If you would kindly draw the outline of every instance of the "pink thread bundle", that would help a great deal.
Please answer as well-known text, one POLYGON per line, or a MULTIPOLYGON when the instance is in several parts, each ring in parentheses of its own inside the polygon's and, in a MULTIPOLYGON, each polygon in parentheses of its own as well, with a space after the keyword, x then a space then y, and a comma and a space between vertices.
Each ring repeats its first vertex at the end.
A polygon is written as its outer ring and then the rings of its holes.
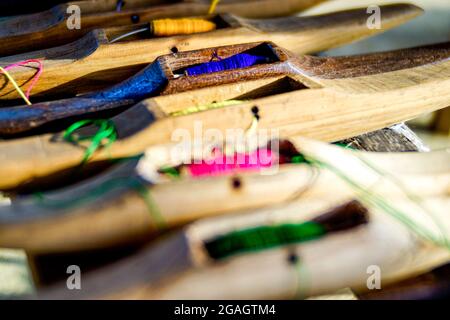
POLYGON ((201 163, 196 163, 187 165, 188 172, 194 177, 215 176, 225 175, 245 171, 257 171, 265 168, 269 168, 276 164, 279 160, 277 154, 268 149, 260 149, 248 154, 236 153, 231 156, 224 155, 220 152, 212 159, 206 160, 202 160, 201 163))
POLYGON ((34 75, 30 85, 25 94, 28 100, 29 99, 31 92, 31 91, 36 84, 40 77, 43 71, 43 64, 40 60, 34 59, 31 59, 19 62, 4 67, 4 69, 8 71, 10 69, 21 66, 26 66, 31 63, 37 63, 38 65, 38 70, 36 74, 34 75))

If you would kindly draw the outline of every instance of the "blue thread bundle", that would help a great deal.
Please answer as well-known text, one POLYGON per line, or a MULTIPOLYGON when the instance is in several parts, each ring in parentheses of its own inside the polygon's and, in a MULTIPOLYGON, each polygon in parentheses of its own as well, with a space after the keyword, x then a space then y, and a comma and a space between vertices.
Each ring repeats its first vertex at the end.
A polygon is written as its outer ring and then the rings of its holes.
POLYGON ((228 70, 244 68, 256 65, 262 63, 268 62, 268 58, 261 56, 254 55, 245 53, 241 53, 224 59, 219 61, 214 61, 190 67, 186 69, 186 74, 189 76, 195 76, 228 70))

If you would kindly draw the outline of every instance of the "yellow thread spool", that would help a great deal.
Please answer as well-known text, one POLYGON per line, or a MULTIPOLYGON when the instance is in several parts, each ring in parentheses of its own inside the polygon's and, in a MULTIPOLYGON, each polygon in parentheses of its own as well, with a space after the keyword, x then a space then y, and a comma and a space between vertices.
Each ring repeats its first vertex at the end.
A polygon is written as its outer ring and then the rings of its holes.
POLYGON ((152 21, 151 25, 152 27, 152 31, 155 36, 168 36, 199 33, 211 31, 216 29, 216 25, 212 22, 207 20, 201 19, 195 19, 184 18, 180 19, 160 19, 152 21))

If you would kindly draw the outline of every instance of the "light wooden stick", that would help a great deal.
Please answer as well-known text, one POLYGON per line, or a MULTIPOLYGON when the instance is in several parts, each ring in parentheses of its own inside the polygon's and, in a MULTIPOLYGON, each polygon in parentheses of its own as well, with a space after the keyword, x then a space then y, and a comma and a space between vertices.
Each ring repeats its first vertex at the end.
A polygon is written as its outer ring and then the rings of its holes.
MULTIPOLYGON (((122 177, 134 176, 137 172, 142 178, 153 178, 158 176, 154 170, 169 163, 173 151, 171 147, 156 147, 147 151, 146 158, 142 159, 136 167, 133 163, 128 163, 104 175, 81 184, 46 196, 49 200, 39 201, 34 197, 19 199, 10 207, 0 210, 0 246, 25 248, 28 252, 43 253, 91 249, 115 245, 146 237, 159 231, 155 222, 155 212, 150 212, 147 204, 136 191, 125 186, 99 196, 96 200, 86 202, 74 207, 51 207, 52 202, 70 203, 91 194, 103 183, 122 177)), ((175 181, 162 181, 153 186, 149 186, 149 191, 166 225, 170 228, 209 216, 227 214, 235 211, 288 203, 292 201, 307 202, 330 198, 334 202, 355 196, 355 191, 334 173, 326 169, 314 170, 309 166, 288 164, 280 166, 273 174, 247 173, 221 177, 197 179, 185 177, 175 181)), ((407 194, 422 190, 421 196, 425 198, 444 197, 450 195, 450 153, 446 151, 423 154, 388 153, 380 154, 353 151, 300 138, 291 139, 297 149, 323 160, 331 159, 334 165, 366 189, 380 194, 387 199, 408 199, 407 194), (383 175, 374 170, 371 165, 382 170, 383 175)))
MULTIPOLYGON (((440 48, 427 48, 339 59, 303 57, 293 66, 301 71, 292 76, 297 84, 293 92, 287 85, 287 92, 220 109, 215 109, 179 117, 171 117, 169 113, 189 107, 190 102, 211 102, 220 98, 236 98, 233 88, 251 89, 252 85, 241 87, 239 83, 224 89, 210 88, 195 92, 195 98, 179 100, 187 102, 174 105, 174 97, 161 97, 145 101, 113 118, 119 133, 119 139, 107 150, 101 150, 92 157, 93 162, 140 154, 150 146, 174 142, 174 130, 183 130, 194 138, 197 125, 202 124, 203 130, 216 129, 225 134, 228 129, 247 130, 254 119, 253 108, 257 106, 259 116, 258 129, 277 130, 284 136, 301 135, 325 141, 336 141, 378 129, 413 118, 421 114, 446 107, 450 102, 450 65, 448 44, 440 48), (393 71, 391 62, 401 56, 406 64, 421 58, 425 64, 393 71), (315 67, 318 62, 322 67, 315 67)), ((78 165, 83 157, 86 149, 61 141, 60 135, 47 134, 22 139, 0 142, 0 159, 2 163, 0 170, 0 189, 11 188, 31 179, 40 178, 78 165)), ((280 85, 276 77, 271 88, 280 85)), ((265 90, 258 89, 253 91, 257 95, 265 90)), ((223 77, 234 73, 225 70, 223 77)), ((252 92, 247 92, 243 96, 251 96, 252 92)), ((217 78, 214 74, 205 77, 217 78)), ((177 97, 186 97, 187 93, 177 97)))

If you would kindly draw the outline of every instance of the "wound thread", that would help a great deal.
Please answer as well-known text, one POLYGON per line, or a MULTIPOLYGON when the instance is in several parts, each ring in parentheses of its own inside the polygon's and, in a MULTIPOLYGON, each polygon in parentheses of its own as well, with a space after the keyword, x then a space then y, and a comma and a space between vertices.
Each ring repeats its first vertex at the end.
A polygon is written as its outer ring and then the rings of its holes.
POLYGON ((320 238, 328 234, 351 229, 364 224, 368 222, 367 210, 359 201, 351 201, 322 214, 312 220, 301 223, 282 224, 278 225, 256 227, 233 232, 216 238, 211 241, 205 242, 205 247, 212 259, 221 259, 236 254, 267 249, 295 243, 300 243, 320 238))
POLYGON ((181 19, 161 19, 153 20, 149 26, 135 30, 129 32, 116 37, 109 42, 111 44, 140 33, 149 32, 155 36, 159 37, 180 35, 193 34, 212 31, 216 29, 216 25, 212 22, 207 20, 201 19, 179 18, 181 19))

